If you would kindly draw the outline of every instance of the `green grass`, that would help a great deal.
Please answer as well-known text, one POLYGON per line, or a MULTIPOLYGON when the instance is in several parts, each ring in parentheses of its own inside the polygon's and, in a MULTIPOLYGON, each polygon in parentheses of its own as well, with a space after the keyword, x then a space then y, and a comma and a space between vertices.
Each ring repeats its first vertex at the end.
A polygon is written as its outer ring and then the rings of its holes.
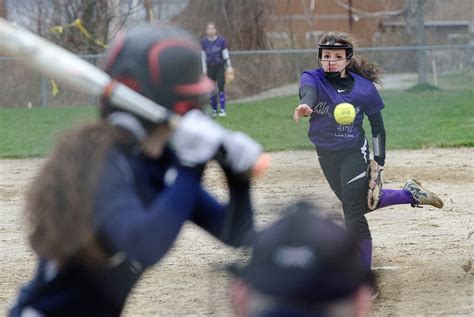
POLYGON ((93 119, 95 115, 95 109, 92 107, 45 107, 29 109, 24 108, 10 109, 0 109, 0 133, 1 137, 0 148, 0 157, 7 158, 17 158, 42 156, 52 147, 59 132, 70 127, 77 125, 82 122, 93 119))
MULTIPOLYGON (((417 93, 410 93, 402 91, 383 91, 382 96, 386 105, 383 111, 385 126, 387 133, 387 149, 413 149, 429 147, 451 147, 474 146, 474 95, 472 91, 464 90, 462 91, 440 91, 417 93)), ((227 117, 217 119, 225 126, 232 129, 240 129, 260 141, 267 151, 272 151, 294 149, 313 149, 312 145, 308 139, 306 133, 308 125, 307 119, 302 119, 299 124, 295 124, 291 117, 298 101, 297 96, 271 99, 254 103, 230 105, 227 117)), ((370 136, 370 125, 366 119, 364 125, 366 132, 370 136)))
POLYGON ((413 149, 429 147, 449 147, 474 146, 474 94, 472 90, 460 90, 456 91, 425 92, 417 94, 393 91, 382 93, 387 108, 383 111, 387 134, 387 144, 389 149, 413 149))
MULTIPOLYGON (((387 149, 413 149, 429 147, 451 147, 474 146, 474 98, 472 90, 449 91, 443 90, 433 92, 411 93, 403 91, 384 91, 382 94, 386 107, 383 112, 387 135, 387 149)), ((91 107, 52 107, 50 108, 22 109, 0 109, 0 132, 2 136, 0 146, 0 157, 9 158, 42 156, 49 151, 57 135, 60 131, 88 120, 94 120, 97 111, 91 107)), ((272 151, 298 149, 312 149, 313 147, 306 135, 308 124, 307 119, 303 119, 299 124, 295 124, 292 119, 293 111, 298 102, 297 96, 275 98, 251 103, 231 103, 228 107, 228 117, 218 118, 218 122, 231 129, 243 131, 258 140, 264 147, 266 151, 272 151)), ((366 133, 370 134, 369 122, 365 122, 366 133)))
MULTIPOLYGON (((438 77, 438 86, 444 89, 469 90, 473 91, 472 90, 474 85, 474 71, 463 71, 461 72, 450 73, 444 74, 440 74, 438 77)), ((434 81, 432 74, 428 75, 428 79, 432 84, 434 81)))

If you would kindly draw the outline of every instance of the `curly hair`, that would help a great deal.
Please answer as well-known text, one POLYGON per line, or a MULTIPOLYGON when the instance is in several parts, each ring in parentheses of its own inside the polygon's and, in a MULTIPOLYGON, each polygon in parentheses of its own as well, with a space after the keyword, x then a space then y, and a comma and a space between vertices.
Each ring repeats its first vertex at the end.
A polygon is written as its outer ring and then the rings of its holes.
POLYGON ((73 259, 78 259, 87 264, 97 265, 105 262, 106 256, 98 240, 93 223, 92 214, 94 194, 106 154, 113 144, 128 146, 135 142, 134 138, 125 130, 103 123, 89 124, 70 131, 61 136, 53 152, 31 184, 27 192, 24 211, 29 233, 29 242, 33 250, 41 257, 54 261, 60 265, 73 259))
MULTIPOLYGON (((354 55, 351 59, 347 67, 348 71, 358 74, 371 81, 377 83, 381 83, 381 79, 382 69, 375 63, 368 62, 365 58, 358 56, 354 55)), ((322 45, 327 44, 331 44, 338 43, 344 45, 348 45, 354 48, 357 46, 357 40, 350 35, 346 33, 342 32, 331 31, 324 34, 321 38, 318 44, 322 45)))

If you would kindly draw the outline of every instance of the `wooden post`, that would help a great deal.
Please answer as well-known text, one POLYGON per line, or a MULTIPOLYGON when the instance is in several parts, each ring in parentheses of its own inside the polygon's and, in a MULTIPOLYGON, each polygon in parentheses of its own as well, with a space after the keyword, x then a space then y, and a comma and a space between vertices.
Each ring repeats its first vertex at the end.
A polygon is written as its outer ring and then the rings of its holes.
POLYGON ((438 80, 437 73, 436 62, 434 58, 431 59, 431 60, 433 75, 433 81, 435 86, 438 87, 438 80))

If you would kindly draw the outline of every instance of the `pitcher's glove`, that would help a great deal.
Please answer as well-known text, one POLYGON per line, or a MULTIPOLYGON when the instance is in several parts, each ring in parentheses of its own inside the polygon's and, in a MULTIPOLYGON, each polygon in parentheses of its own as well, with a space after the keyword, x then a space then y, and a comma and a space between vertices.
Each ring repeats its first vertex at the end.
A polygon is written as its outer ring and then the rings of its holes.
POLYGON ((226 68, 225 73, 225 81, 226 85, 230 84, 235 78, 235 71, 233 67, 230 66, 226 68))
POLYGON ((383 166, 378 165, 377 161, 371 160, 368 169, 367 174, 369 179, 368 186, 369 188, 367 197, 368 207, 370 210, 374 210, 377 208, 381 195, 383 182, 382 177, 382 173, 384 169, 383 166))

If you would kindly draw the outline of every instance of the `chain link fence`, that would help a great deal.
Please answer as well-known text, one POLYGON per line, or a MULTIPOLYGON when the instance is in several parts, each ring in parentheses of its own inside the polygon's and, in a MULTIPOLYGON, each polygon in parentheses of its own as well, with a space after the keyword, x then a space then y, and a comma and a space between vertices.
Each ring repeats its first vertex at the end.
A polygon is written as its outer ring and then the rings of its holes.
MULTIPOLYGON (((469 45, 445 46, 360 48, 355 53, 377 63, 384 69, 384 86, 388 89, 403 89, 418 84, 418 76, 417 71, 421 70, 428 82, 442 89, 473 89, 474 59, 474 45, 469 45), (457 76, 464 79, 456 81, 457 73, 464 76, 457 76)), ((229 99, 234 100, 251 97, 269 90, 277 92, 284 87, 290 85, 296 85, 302 70, 317 68, 316 52, 312 50, 279 50, 267 51, 235 51, 231 52, 232 63, 236 70, 236 78, 226 89, 229 99)), ((59 83, 54 83, 51 79, 31 71, 12 59, 0 57, 0 67, 2 75, 0 79, 0 108, 51 106, 76 106, 96 104, 96 99, 87 95, 76 93, 59 83), (59 87, 57 94, 53 95, 55 84, 59 87)), ((102 55, 85 55, 80 56, 96 66, 100 62, 102 55)), ((297 94, 296 88, 292 93, 297 94)))

